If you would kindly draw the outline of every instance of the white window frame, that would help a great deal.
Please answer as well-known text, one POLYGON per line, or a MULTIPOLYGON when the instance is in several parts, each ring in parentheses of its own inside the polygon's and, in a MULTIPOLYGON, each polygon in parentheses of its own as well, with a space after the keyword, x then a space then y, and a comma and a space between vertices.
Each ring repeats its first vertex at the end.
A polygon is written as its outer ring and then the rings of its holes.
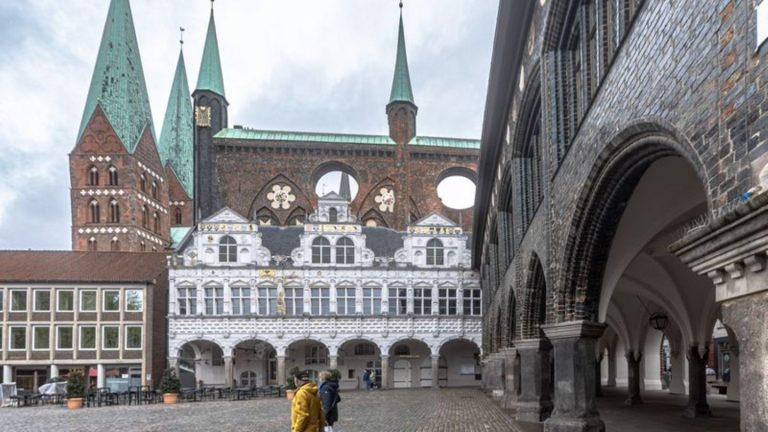
POLYGON ((124 349, 128 351, 139 351, 143 349, 144 345, 144 336, 143 325, 125 325, 124 345, 124 349), (137 328, 141 330, 140 347, 129 347, 128 344, 129 339, 128 335, 131 328, 137 328))
POLYGON ((426 242, 426 264, 432 266, 443 266, 445 263, 445 245, 440 239, 432 238, 426 242), (429 244, 434 242, 434 245, 429 244))
POLYGON ((28 346, 29 339, 27 330, 27 326, 8 326, 8 351, 20 352, 21 351, 26 351, 28 346), (13 348, 13 342, 14 338, 13 337, 14 329, 22 329, 24 332, 24 348, 13 348))
POLYGON ((310 304, 311 306, 310 311, 313 316, 325 316, 330 315, 330 287, 314 287, 310 289, 311 299, 310 304), (328 294, 323 295, 325 290, 328 294))
POLYGON ((351 265, 355 264, 356 257, 355 254, 355 250, 356 248, 354 242, 351 238, 345 236, 340 238, 337 240, 334 248, 335 256, 334 262, 338 265, 351 265), (340 244, 343 242, 349 242, 349 244, 344 245, 340 244))
POLYGON ((438 287, 438 311, 440 315, 453 316, 458 314, 458 292, 456 288, 452 287, 446 287, 442 288, 438 287), (453 302, 453 313, 450 312, 450 303, 453 302), (445 308, 445 313, 441 312, 445 308), (452 292, 453 296, 450 296, 452 292), (441 295, 444 293, 446 295, 441 295))
POLYGON ((125 312, 133 313, 144 312, 144 290, 137 288, 128 288, 124 290, 123 298, 124 308, 125 312), (130 292, 138 292, 141 303, 141 307, 137 310, 131 310, 127 307, 129 307, 128 297, 130 292))
POLYGON ((388 308, 388 313, 391 315, 407 315, 408 311, 407 302, 408 301, 407 288, 401 286, 399 287, 388 287, 388 299, 389 303, 388 308), (401 306, 400 301, 405 301, 405 310, 401 311, 400 306, 401 306), (394 290, 395 295, 391 296, 394 290))
POLYGON ((193 316, 198 314, 197 289, 196 287, 182 286, 177 288, 177 306, 178 314, 184 316, 193 316), (182 301, 187 311, 182 312, 182 301), (180 295, 182 292, 184 295, 180 295))
POLYGON ((218 244, 219 262, 222 263, 237 263, 239 258, 238 257, 238 244, 237 240, 233 236, 225 235, 220 239, 218 244), (227 243, 223 242, 227 239, 227 243), (233 243, 229 243, 230 239, 233 243))
POLYGON ((75 305, 75 294, 74 296, 75 291, 72 289, 57 289, 56 292, 56 312, 74 312, 76 308, 75 305), (60 298, 62 293, 70 293, 72 297, 72 309, 66 310, 60 309, 60 298))
POLYGON ((104 289, 101 296, 102 304, 102 312, 120 312, 120 305, 121 297, 119 289, 104 289), (117 305, 116 309, 107 309, 106 305, 106 301, 109 293, 117 293, 117 305))
POLYGON ((336 287, 336 296, 337 300, 336 302, 338 315, 354 315, 356 312, 356 288, 352 287, 336 287), (352 295, 350 297, 350 291, 352 295))
POLYGON ((101 325, 101 349, 104 351, 116 351, 120 349, 121 342, 120 339, 120 325, 101 325), (115 348, 110 348, 106 347, 106 343, 107 339, 105 335, 107 329, 110 329, 113 328, 117 330, 117 342, 115 348))
POLYGON ((434 288, 430 286, 422 286, 418 287, 414 287, 413 292, 413 309, 414 315, 422 315, 424 316, 432 314, 432 297, 434 294, 434 288), (426 290, 429 290, 430 294, 428 296, 425 294, 426 290), (420 291, 421 295, 417 295, 417 291, 420 291))
POLYGON ((310 255, 312 264, 332 264, 332 257, 333 245, 327 237, 322 236, 318 236, 312 240, 311 249, 311 253, 310 255), (317 258, 315 253, 316 249, 318 251, 317 258), (315 244, 318 243, 323 243, 321 244, 315 244))
POLYGON ((29 308, 29 302, 28 293, 27 289, 10 289, 9 302, 9 312, 28 312, 29 308), (25 309, 13 309, 13 295, 18 292, 24 294, 25 309))
POLYGON ((465 287, 463 295, 464 294, 462 306, 462 314, 469 316, 480 316, 482 313, 482 290, 478 287, 473 287, 469 288, 465 287), (478 302, 477 311, 473 305, 474 301, 478 302), (467 305, 469 305, 470 312, 468 315, 466 312, 467 305), (467 291, 469 291, 471 295, 467 296, 467 291))
POLYGON ((78 297, 78 308, 79 312, 85 312, 89 313, 98 311, 98 291, 95 289, 89 289, 85 290, 80 290, 78 297), (93 293, 95 296, 94 309, 90 310, 83 308, 83 298, 85 293, 93 293))
POLYGON ((271 286, 259 286, 257 289, 258 297, 257 314, 261 316, 273 316, 277 314, 277 287, 271 286), (267 295, 262 295, 263 291, 267 295), (269 295, 274 292, 274 296, 269 295), (272 307, 274 301, 274 311, 272 307))
POLYGON ((304 288, 292 286, 293 287, 284 287, 284 296, 286 307, 286 315, 291 316, 299 316, 304 314, 304 288), (289 296, 289 290, 291 294, 289 296))
POLYGON ((73 325, 56 325, 55 328, 55 351, 72 351, 75 346, 75 333, 73 325), (69 328, 71 332, 70 340, 72 345, 68 348, 61 347, 60 342, 60 330, 65 328, 69 328))
POLYGON ((224 290, 223 286, 209 286, 207 287, 203 287, 204 301, 204 306, 203 315, 212 316, 222 315, 224 312, 224 290), (209 290, 213 290, 213 296, 208 295, 209 290), (211 312, 209 312, 209 301, 211 305, 211 312))
POLYGON ((305 346, 305 365, 325 365, 329 364, 329 352, 328 348, 324 345, 320 344, 309 344, 305 346))
POLYGON ((50 351, 51 340, 50 327, 49 325, 33 325, 32 328, 32 342, 31 351, 50 351), (37 340, 37 329, 48 329, 48 342, 46 347, 42 348, 36 348, 37 340))
POLYGON ((93 325, 79 325, 78 328, 78 333, 77 346, 79 351, 96 351, 98 344, 98 331, 97 326, 93 325), (94 344, 93 348, 85 348, 82 344, 84 339, 83 336, 83 329, 93 329, 94 333, 94 344))
POLYGON ((32 290, 33 298, 33 312, 51 312, 51 288, 36 288, 32 290), (49 304, 47 310, 41 309, 38 308, 38 304, 37 293, 48 292, 48 300, 49 304))
POLYGON ((252 314, 251 307, 252 289, 248 286, 234 286, 229 289, 231 289, 231 293, 232 315, 248 315, 252 314), (244 290, 248 290, 248 296, 244 295, 244 290), (249 311, 245 312, 246 307, 249 311))
POLYGON ((363 315, 377 315, 381 314, 382 296, 382 287, 363 287, 363 315), (370 295, 366 295, 366 292, 370 292, 370 295))

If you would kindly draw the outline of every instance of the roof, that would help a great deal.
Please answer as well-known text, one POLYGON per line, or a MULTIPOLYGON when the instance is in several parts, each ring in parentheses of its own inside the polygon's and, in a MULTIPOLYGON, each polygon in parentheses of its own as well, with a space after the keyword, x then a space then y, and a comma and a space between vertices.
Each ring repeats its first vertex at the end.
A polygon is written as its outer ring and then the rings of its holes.
POLYGON ((396 251, 403 248, 403 237, 405 233, 382 227, 362 227, 362 232, 366 237, 366 247, 372 250, 377 257, 394 257, 396 251))
MULTIPOLYGON (((297 142, 347 144, 376 145, 397 145, 389 136, 379 135, 342 134, 311 132, 283 131, 263 130, 237 127, 222 129, 213 137, 217 139, 250 140, 297 142)), ((480 148, 480 141, 471 139, 439 137, 416 136, 410 141, 409 145, 414 146, 452 148, 476 150, 480 148)))
POLYGON ((408 102, 415 105, 410 79, 404 36, 404 31, 402 13, 402 2, 401 5, 400 18, 399 25, 397 50, 395 68, 390 98, 390 103, 395 102, 408 102))
POLYGON ((158 146, 158 151, 163 165, 169 162, 188 196, 192 197, 194 184, 193 175, 193 129, 192 106, 183 53, 180 51, 169 98, 158 146))
POLYGON ((258 231, 262 234, 262 246, 266 247, 273 255, 281 255, 290 256, 293 249, 300 247, 300 237, 304 232, 304 226, 281 227, 264 225, 259 225, 258 231))
POLYGON ((223 78, 214 16, 212 8, 211 12, 209 22, 197 84, 196 90, 208 90, 225 97, 223 78))
POLYGON ((166 271, 167 262, 166 255, 162 253, 102 252, 46 251, 0 251, 0 282, 80 282, 139 283, 152 282, 166 271))
POLYGON ((171 243, 171 247, 175 249, 178 247, 187 235, 192 229, 192 227, 173 227, 170 229, 171 243))
POLYGON ((129 2, 128 0, 111 0, 106 21, 77 139, 79 141, 97 106, 101 107, 126 150, 133 153, 144 130, 148 125, 154 138, 155 134, 142 65, 129 2))

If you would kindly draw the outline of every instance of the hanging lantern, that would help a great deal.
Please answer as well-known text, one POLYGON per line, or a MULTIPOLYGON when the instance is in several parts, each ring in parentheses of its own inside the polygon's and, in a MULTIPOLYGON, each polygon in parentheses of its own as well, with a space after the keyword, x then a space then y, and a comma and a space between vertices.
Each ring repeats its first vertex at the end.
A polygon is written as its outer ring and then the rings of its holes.
POLYGON ((649 321, 650 324, 655 330, 662 331, 668 327, 669 320, 666 314, 657 312, 650 316, 649 321))

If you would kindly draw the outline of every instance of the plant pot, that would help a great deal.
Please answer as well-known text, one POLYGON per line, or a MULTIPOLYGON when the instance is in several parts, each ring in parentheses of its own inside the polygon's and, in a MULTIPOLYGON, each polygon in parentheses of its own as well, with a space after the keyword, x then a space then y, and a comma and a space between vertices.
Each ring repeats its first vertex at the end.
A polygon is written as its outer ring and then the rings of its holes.
POLYGON ((296 390, 292 389, 287 389, 286 392, 286 399, 289 400, 293 400, 295 395, 296 390))
POLYGON ((83 404, 83 399, 81 398, 68 398, 67 401, 67 405, 68 409, 78 409, 82 408, 83 404))
POLYGON ((178 393, 165 393, 164 392, 163 397, 164 404, 176 404, 178 401, 178 393))

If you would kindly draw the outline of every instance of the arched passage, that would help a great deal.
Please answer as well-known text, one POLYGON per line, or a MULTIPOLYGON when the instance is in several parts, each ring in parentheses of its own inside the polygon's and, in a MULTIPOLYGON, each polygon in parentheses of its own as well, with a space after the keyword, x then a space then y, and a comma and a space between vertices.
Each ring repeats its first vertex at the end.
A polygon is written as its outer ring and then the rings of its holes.
POLYGON ((316 380, 319 372, 330 368, 330 360, 329 349, 323 342, 312 339, 299 339, 287 345, 286 352, 285 366, 287 371, 297 368, 300 370, 309 370, 311 373, 310 379, 316 380))
POLYGON ((255 387, 269 385, 282 384, 277 382, 277 366, 276 351, 273 345, 265 341, 254 339, 250 339, 238 343, 233 350, 234 365, 233 370, 233 380, 237 387, 255 387))
POLYGON ((445 368, 440 370, 439 379, 439 385, 442 387, 475 386, 480 384, 479 366, 480 348, 476 343, 471 340, 460 338, 445 341, 440 347, 439 352, 440 358, 444 360, 445 368))
POLYGON ((221 346, 214 342, 206 340, 195 340, 183 344, 177 353, 177 365, 182 388, 199 388, 205 385, 212 385, 225 386, 224 358, 224 352, 221 346))
POLYGON ((339 346, 337 352, 337 363, 335 368, 341 373, 340 388, 345 389, 363 389, 364 385, 363 378, 366 371, 369 371, 369 380, 376 387, 381 388, 383 374, 382 370, 381 351, 378 345, 370 340, 358 338, 342 342, 339 346))
MULTIPOLYGON (((392 370, 391 387, 396 388, 417 388, 425 384, 422 379, 422 364, 427 360, 432 359, 432 351, 426 343, 420 340, 408 338, 396 341, 389 347, 389 360, 392 370)), ((429 386, 432 385, 430 376, 429 386)))

